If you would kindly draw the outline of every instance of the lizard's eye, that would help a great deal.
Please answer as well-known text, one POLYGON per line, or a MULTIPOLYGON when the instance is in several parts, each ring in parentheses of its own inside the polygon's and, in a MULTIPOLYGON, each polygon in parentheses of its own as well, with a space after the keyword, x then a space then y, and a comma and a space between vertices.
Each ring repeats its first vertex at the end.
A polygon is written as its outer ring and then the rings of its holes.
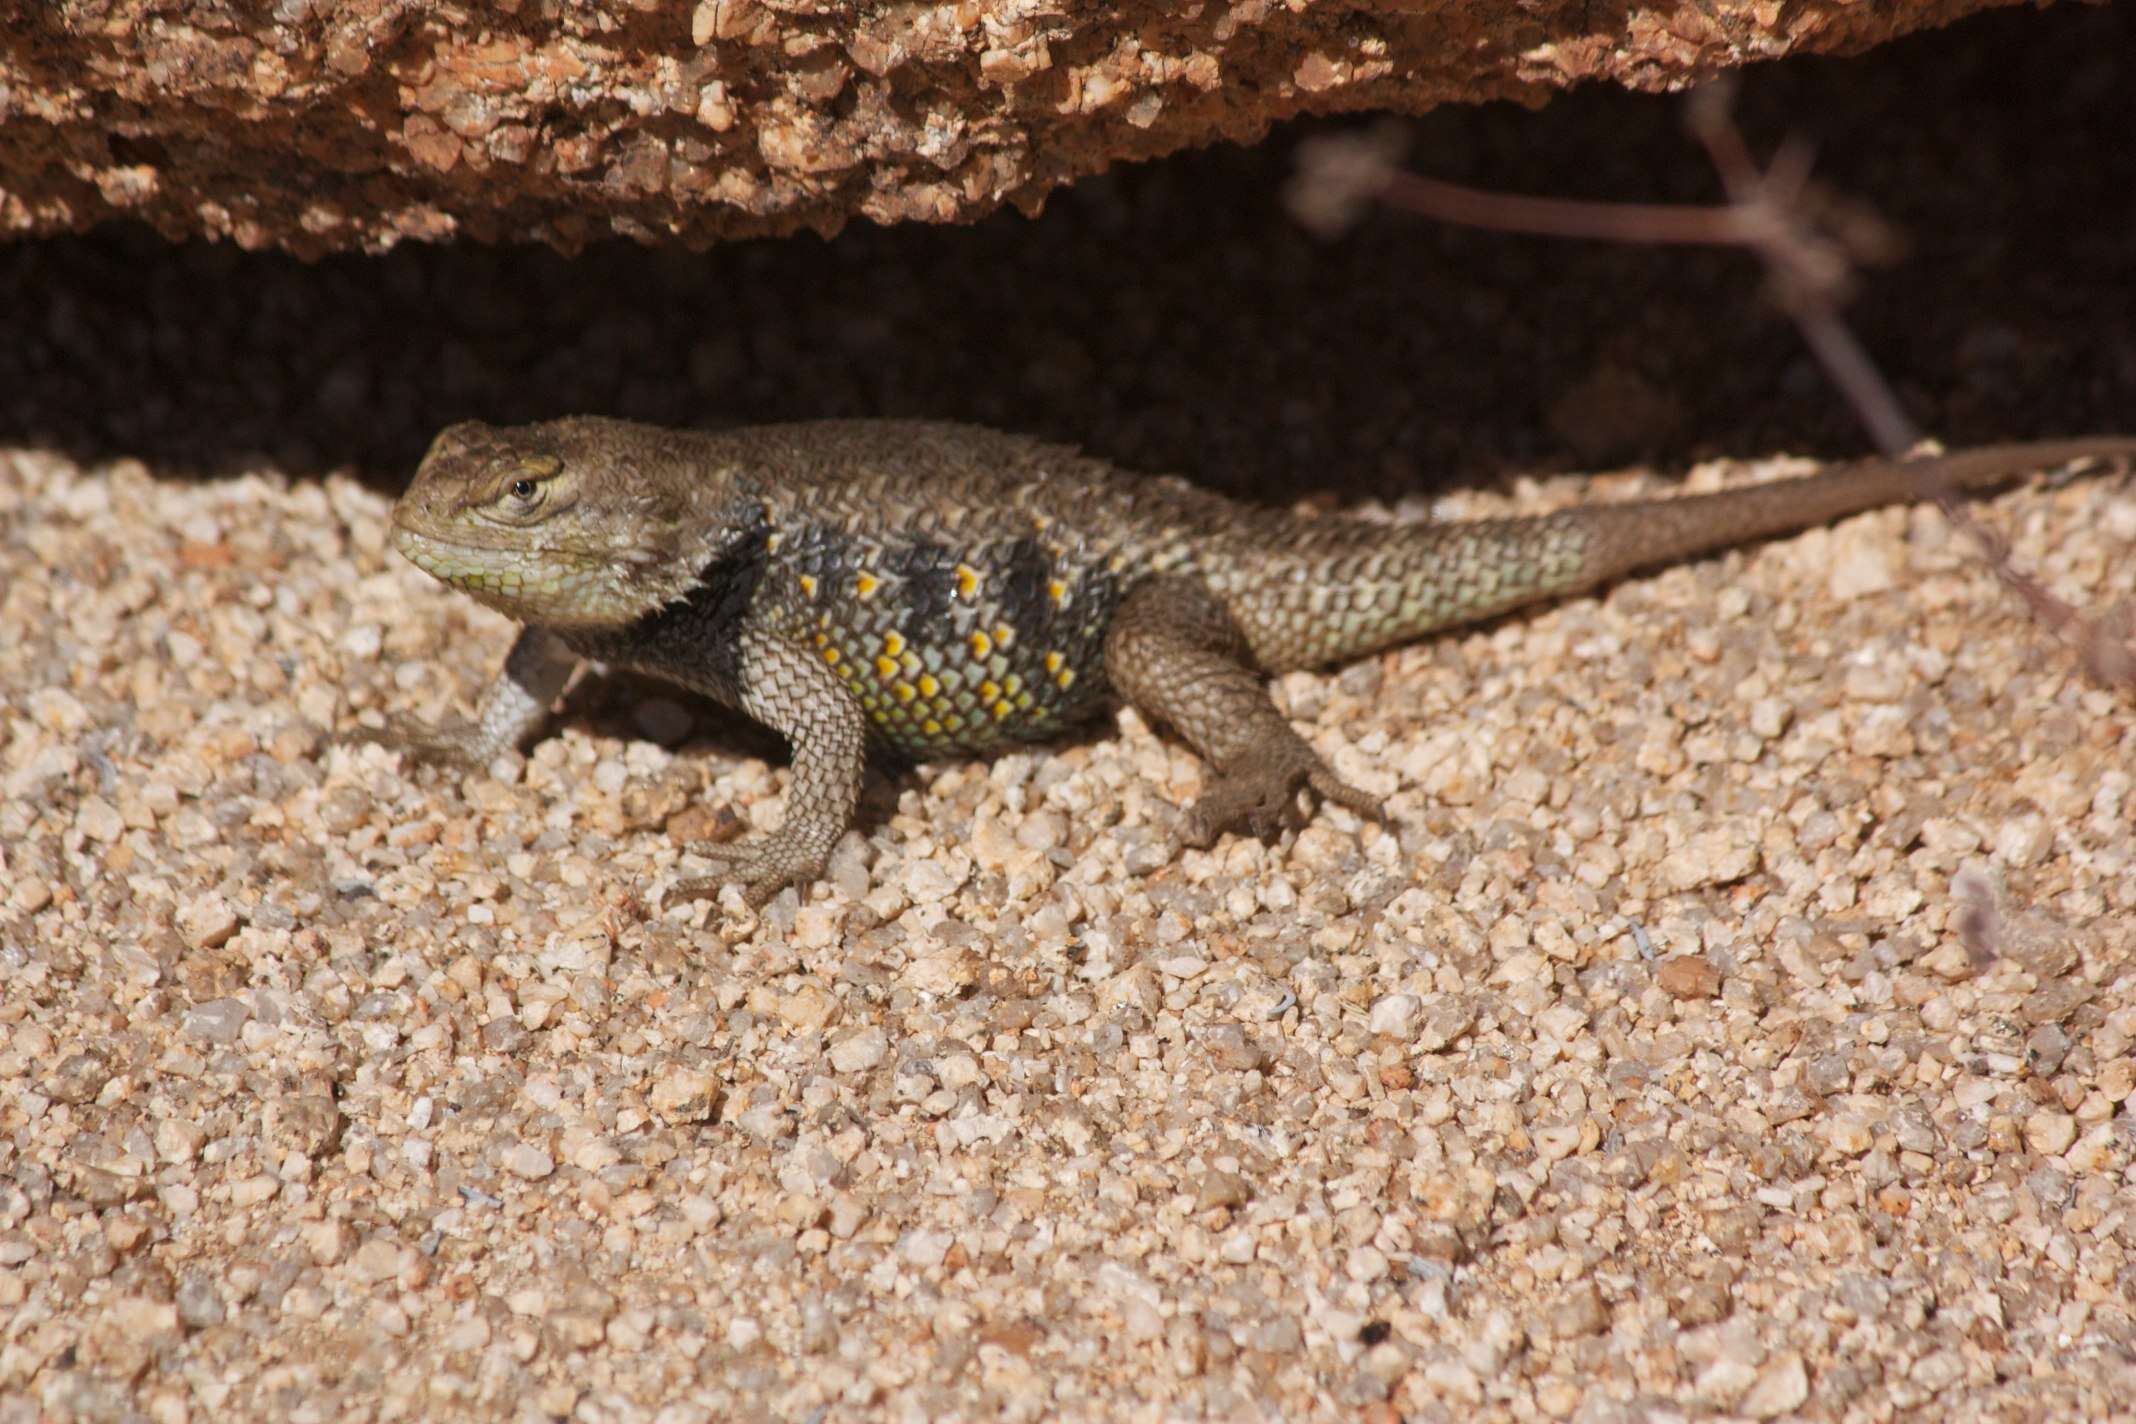
POLYGON ((536 455, 519 459, 499 473, 485 500, 488 516, 515 524, 528 524, 550 517, 572 502, 565 486, 563 462, 554 456, 536 455))

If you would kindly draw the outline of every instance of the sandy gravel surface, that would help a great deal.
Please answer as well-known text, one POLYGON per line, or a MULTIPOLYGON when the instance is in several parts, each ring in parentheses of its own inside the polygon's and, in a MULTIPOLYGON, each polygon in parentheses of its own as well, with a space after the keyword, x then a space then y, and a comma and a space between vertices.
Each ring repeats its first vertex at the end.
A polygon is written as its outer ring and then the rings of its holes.
MULTIPOLYGON (((2085 686, 1928 512, 1889 511, 1279 688, 1293 715, 1343 774, 1391 798, 1385 829, 1327 812, 1293 837, 1171 857, 1167 842, 1200 777, 1191 757, 1125 713, 1054 751, 929 767, 878 794, 818 891, 763 914, 652 907, 715 816, 777 817, 778 751, 641 686, 586 688, 534 752, 464 778, 404 774, 391 754, 327 740, 374 713, 463 707, 502 656, 508 627, 382 551, 384 498, 353 483, 257 473, 194 486, 18 450, 0 464, 0 1418, 1177 1418, 2094 1417, 2134 1407, 2136 879, 2128 827, 2136 706, 2085 686)), ((2091 601, 2131 589, 2136 494, 2100 477, 2006 496, 1993 510, 2056 587, 2091 601)), ((1440 514, 1544 507, 1586 487, 1567 481, 1445 501, 1440 514)))

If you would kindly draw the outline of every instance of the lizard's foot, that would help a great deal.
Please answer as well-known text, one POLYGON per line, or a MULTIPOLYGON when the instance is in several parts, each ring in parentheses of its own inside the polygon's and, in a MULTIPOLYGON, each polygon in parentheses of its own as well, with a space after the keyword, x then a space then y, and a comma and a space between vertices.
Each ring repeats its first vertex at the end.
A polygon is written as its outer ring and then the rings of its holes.
POLYGON ((1185 834, 1188 845, 1207 847, 1227 830, 1242 830, 1261 840, 1273 836, 1293 809, 1299 789, 1307 785, 1321 797, 1375 819, 1383 813, 1380 799, 1340 779, 1301 739, 1265 754, 1240 759, 1242 764, 1218 773, 1200 801, 1191 809, 1185 834))
POLYGON ((384 729, 353 728, 337 737, 344 745, 376 744, 402 753, 410 764, 431 765, 454 770, 472 770, 487 764, 494 751, 485 756, 486 744, 479 725, 463 718, 432 725, 413 718, 390 716, 384 729))
POLYGON ((703 844, 692 847, 693 852, 714 863, 715 873, 679 881, 668 893, 663 903, 714 897, 728 884, 740 886, 745 903, 752 909, 761 907, 788 884, 804 888, 821 878, 829 856, 829 848, 820 848, 781 830, 728 844, 703 844))

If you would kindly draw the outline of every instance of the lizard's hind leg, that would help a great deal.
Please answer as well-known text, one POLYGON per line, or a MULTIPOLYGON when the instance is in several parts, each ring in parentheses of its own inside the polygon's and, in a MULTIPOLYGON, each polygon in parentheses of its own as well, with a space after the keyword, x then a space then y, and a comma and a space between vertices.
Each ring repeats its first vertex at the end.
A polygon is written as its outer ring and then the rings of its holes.
POLYGON ((1106 673, 1116 691, 1140 711, 1175 728, 1213 767, 1209 787, 1190 815, 1186 834, 1190 844, 1207 845, 1226 830, 1242 828, 1263 839, 1278 829, 1302 785, 1363 815, 1378 816, 1379 799, 1341 780, 1283 718, 1271 700, 1239 629, 1212 593, 1191 578, 1169 577, 1150 580, 1133 589, 1116 614, 1105 645, 1106 673))

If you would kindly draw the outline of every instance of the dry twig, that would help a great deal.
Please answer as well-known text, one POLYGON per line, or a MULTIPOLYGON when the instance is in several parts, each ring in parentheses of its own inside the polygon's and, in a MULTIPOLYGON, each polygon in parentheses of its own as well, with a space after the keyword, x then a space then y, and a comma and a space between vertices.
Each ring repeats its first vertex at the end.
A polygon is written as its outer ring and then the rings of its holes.
MULTIPOLYGON (((1720 176, 1729 201, 1719 205, 1622 204, 1504 194, 1429 178, 1400 168, 1402 131, 1392 123, 1303 145, 1288 201, 1294 217, 1309 229, 1330 236, 1357 221, 1371 201, 1444 221, 1505 232, 1646 244, 1731 246, 1749 249, 1765 263, 1768 293, 1795 324, 1826 373, 1888 457, 1904 461, 1925 439, 1839 312, 1863 266, 1891 262, 1901 247, 1897 233, 1873 213, 1811 182, 1810 151, 1800 143, 1785 144, 1770 166, 1760 170, 1732 117, 1733 85, 1723 80, 1692 93, 1686 121, 1720 176)), ((2072 643, 2085 673, 2106 687, 2136 687, 2136 601, 2124 601, 2088 618, 2014 563, 2007 538, 1983 522, 1948 482, 1924 468, 1919 475, 1920 492, 1975 541, 1989 567, 2049 629, 2072 643)))

